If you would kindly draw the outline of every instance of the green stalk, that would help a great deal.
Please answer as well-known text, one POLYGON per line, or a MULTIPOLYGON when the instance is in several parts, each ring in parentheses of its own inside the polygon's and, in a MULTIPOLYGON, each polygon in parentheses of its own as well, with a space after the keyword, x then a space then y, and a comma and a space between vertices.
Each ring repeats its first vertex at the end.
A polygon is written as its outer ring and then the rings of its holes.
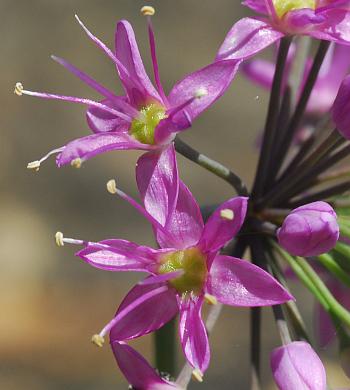
POLYGON ((165 373, 169 374, 173 377, 176 371, 176 317, 166 324, 161 328, 155 332, 154 338, 155 344, 155 365, 158 370, 165 373))
POLYGON ((350 287, 350 275, 345 271, 343 269, 329 254, 323 254, 319 256, 318 255, 318 259, 323 265, 326 268, 343 283, 347 286, 350 287))

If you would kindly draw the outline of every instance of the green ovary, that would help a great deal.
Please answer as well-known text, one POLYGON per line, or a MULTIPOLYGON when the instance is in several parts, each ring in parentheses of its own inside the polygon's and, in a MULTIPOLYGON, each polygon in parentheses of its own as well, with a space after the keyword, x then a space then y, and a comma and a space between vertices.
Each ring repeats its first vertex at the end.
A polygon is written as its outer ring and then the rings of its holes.
POLYGON ((291 11, 306 8, 315 9, 316 7, 316 1, 314 0, 273 0, 273 3, 278 17, 281 18, 288 12, 291 11))
POLYGON ((129 132, 135 139, 142 143, 147 144, 153 145, 155 143, 154 136, 154 132, 156 127, 162 119, 166 118, 165 108, 157 104, 153 103, 148 105, 141 108, 140 112, 144 118, 140 119, 134 119, 131 124, 129 132))
POLYGON ((161 274, 182 270, 184 273, 177 278, 173 279, 169 282, 180 294, 193 293, 197 295, 201 292, 207 276, 206 256, 197 248, 191 248, 182 251, 178 251, 168 254, 162 256, 160 267, 158 271, 161 274))

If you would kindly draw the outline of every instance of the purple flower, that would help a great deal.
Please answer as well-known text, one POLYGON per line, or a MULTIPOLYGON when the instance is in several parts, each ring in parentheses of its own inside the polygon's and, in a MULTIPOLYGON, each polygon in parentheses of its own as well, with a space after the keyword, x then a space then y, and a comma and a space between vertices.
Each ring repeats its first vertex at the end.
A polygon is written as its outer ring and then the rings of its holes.
MULTIPOLYGON (((332 44, 326 55, 325 59, 320 70, 317 80, 307 105, 307 113, 313 115, 319 115, 329 112, 333 104, 340 86, 344 78, 350 69, 350 49, 348 46, 332 44)), ((251 80, 266 89, 271 89, 275 66, 275 64, 263 59, 254 59, 243 64, 242 69, 245 75, 251 80)), ((311 59, 308 59, 305 67, 303 81, 301 84, 299 92, 302 91, 303 86, 309 72, 311 65, 311 59)), ((295 55, 295 45, 292 45, 292 50, 289 51, 288 58, 287 74, 289 73, 291 64, 295 55)))
POLYGON ((325 369, 320 359, 308 343, 299 341, 296 341, 280 347, 273 350, 271 356, 271 366, 274 379, 277 385, 280 390, 299 390, 303 389, 314 390, 326 390, 327 388, 325 369))
POLYGON ((327 202, 318 201, 294 209, 286 218, 283 223, 281 228, 277 232, 277 237, 280 245, 292 255, 305 257, 316 256, 329 251, 334 247, 339 237, 339 228, 336 214, 332 207, 327 202))
POLYGON ((248 17, 240 20, 231 28, 217 54, 217 60, 230 59, 244 59, 249 57, 269 46, 280 39, 284 36, 297 34, 306 35, 319 39, 333 41, 342 44, 350 44, 350 38, 349 19, 350 21, 349 1, 339 0, 322 1, 314 0, 245 0, 244 4, 255 11, 266 16, 253 18, 248 17))
POLYGON ((132 387, 138 390, 180 390, 180 388, 174 383, 160 377, 157 373, 140 354, 124 342, 113 342, 111 346, 118 365, 120 369, 132 387))
POLYGON ((205 226, 197 203, 188 189, 178 178, 174 147, 171 143, 162 153, 156 152, 148 152, 140 158, 137 165, 137 181, 145 209, 116 187, 113 181, 108 184, 110 192, 118 194, 138 209, 152 224, 157 241, 161 249, 154 249, 123 240, 116 239, 106 240, 96 243, 85 243, 68 239, 61 241, 87 245, 77 255, 96 268, 112 271, 143 271, 150 275, 133 288, 124 299, 112 321, 94 339, 101 344, 109 331, 111 342, 127 340, 149 333, 161 327, 179 312, 179 330, 182 347, 188 361, 196 370, 197 376, 202 374, 208 367, 210 355, 207 333, 201 317, 201 312, 204 301, 214 304, 218 302, 233 306, 262 306, 278 304, 293 299, 291 295, 268 273, 247 261, 229 256, 219 254, 219 250, 238 233, 245 219, 248 198, 242 197, 233 198, 223 203, 210 217, 205 226))
POLYGON ((216 101, 226 90, 237 71, 239 61, 221 61, 213 63, 187 76, 176 84, 167 97, 161 85, 155 48, 155 43, 152 25, 148 15, 151 53, 157 90, 152 84, 146 73, 139 51, 133 29, 129 22, 122 20, 117 23, 115 35, 115 52, 113 52, 87 29, 81 21, 76 17, 78 21, 89 37, 114 63, 125 92, 124 96, 118 96, 63 59, 54 56, 51 57, 100 94, 104 98, 98 102, 89 99, 28 91, 24 90, 21 83, 16 84, 15 93, 19 95, 25 94, 48 99, 55 99, 84 104, 89 107, 86 114, 88 125, 94 134, 71 141, 64 147, 56 149, 41 159, 32 163, 27 167, 38 169, 41 163, 50 155, 58 152, 57 165, 62 166, 69 163, 77 167, 84 161, 98 154, 113 150, 124 150, 128 149, 151 150, 162 148, 173 140, 176 134, 190 127, 193 120, 216 101))
POLYGON ((340 87, 332 109, 332 119, 340 133, 347 139, 350 139, 350 117, 349 113, 350 107, 350 76, 347 76, 343 81, 340 87))

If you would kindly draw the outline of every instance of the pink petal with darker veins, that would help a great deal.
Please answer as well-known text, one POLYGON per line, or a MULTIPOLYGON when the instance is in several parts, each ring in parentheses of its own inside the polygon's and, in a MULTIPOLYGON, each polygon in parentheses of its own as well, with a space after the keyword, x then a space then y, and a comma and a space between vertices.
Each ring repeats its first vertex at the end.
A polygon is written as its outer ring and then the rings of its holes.
POLYGON ((219 302, 233 306, 244 306, 248 307, 263 306, 268 306, 283 303, 293 298, 272 276, 260 268, 245 260, 227 256, 218 255, 215 258, 211 267, 207 283, 207 292, 216 297, 219 302))
POLYGON ((179 182, 176 157, 174 146, 175 145, 171 144, 163 150, 153 151, 145 154, 140 157, 137 163, 136 172, 136 177, 138 188, 142 198, 145 208, 149 214, 159 222, 164 227, 168 218, 173 212, 177 203, 179 182))
POLYGON ((203 373, 208 367, 210 359, 210 352, 207 334, 201 315, 201 310, 203 302, 203 297, 197 297, 195 298, 182 299, 179 303, 180 311, 180 320, 179 324, 182 347, 187 360, 194 368, 198 368, 203 373))
POLYGON ((263 0, 246 0, 242 2, 243 5, 248 7, 256 12, 267 15, 268 14, 268 10, 266 7, 266 2, 263 0))
POLYGON ((116 52, 116 56, 120 62, 124 65, 129 74, 127 75, 123 69, 118 69, 119 75, 131 104, 132 104, 139 108, 148 103, 150 99, 154 99, 160 102, 163 102, 158 93, 152 84, 145 70, 140 54, 133 29, 129 22, 125 20, 121 20, 117 24, 115 35, 116 52))
POLYGON ((195 99, 182 110, 173 116, 173 122, 177 124, 180 129, 184 130, 188 125, 188 119, 192 121, 215 102, 226 90, 229 86, 237 71, 240 61, 217 61, 187 76, 176 84, 171 91, 168 97, 169 104, 173 107, 179 106, 199 94, 202 96, 195 99))
POLYGON ((168 216, 165 229, 169 234, 165 235, 159 229, 157 232, 157 240, 161 248, 169 248, 184 249, 196 245, 200 239, 203 229, 203 221, 198 204, 189 190, 180 179, 179 186, 179 190, 177 203, 174 212, 168 216))
POLYGON ((132 242, 119 239, 112 239, 108 240, 104 240, 98 243, 90 244, 85 248, 76 253, 76 256, 80 257, 85 261, 94 267, 97 268, 108 271, 130 271, 153 272, 157 265, 157 258, 158 251, 152 249, 144 246, 140 246, 132 242))
POLYGON ((105 133, 99 133, 76 139, 70 142, 65 146, 63 151, 58 156, 56 162, 58 167, 71 163, 75 159, 79 158, 84 161, 89 159, 101 153, 102 153, 114 150, 151 150, 155 148, 150 145, 141 143, 131 137, 128 133, 116 132, 109 132, 105 133))
POLYGON ((201 238, 198 244, 204 252, 215 251, 219 250, 221 248, 237 234, 243 223, 246 215, 248 200, 246 197, 235 197, 225 202, 217 208, 209 218, 205 225, 201 238), (221 217, 221 210, 227 210, 232 211, 233 220, 232 220, 221 217))
POLYGON ((163 380, 157 373, 139 353, 123 342, 113 342, 111 346, 118 365, 123 374, 129 383, 133 388, 143 390, 173 390, 178 389, 176 384, 163 380))
POLYGON ((269 22, 252 18, 244 18, 240 20, 231 28, 217 54, 216 60, 241 59, 242 60, 254 55, 275 42, 282 38, 284 34, 274 29, 269 22))
POLYGON ((138 285, 132 288, 122 302, 117 311, 115 317, 116 317, 125 310, 129 310, 127 314, 123 316, 115 323, 110 332, 110 339, 112 342, 132 339, 152 332, 160 328, 166 323, 170 321, 178 312, 178 307, 175 292, 171 289, 166 289, 165 291, 152 295, 155 291, 166 284, 159 283, 158 284, 138 285), (148 299, 144 299, 147 293, 151 297, 148 299), (137 303, 141 301, 141 305, 137 303))

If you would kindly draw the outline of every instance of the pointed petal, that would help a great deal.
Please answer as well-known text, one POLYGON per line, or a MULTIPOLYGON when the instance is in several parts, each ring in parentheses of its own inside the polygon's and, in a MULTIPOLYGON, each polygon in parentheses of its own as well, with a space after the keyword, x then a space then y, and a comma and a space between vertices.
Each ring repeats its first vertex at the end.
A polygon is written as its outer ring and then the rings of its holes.
POLYGON ((184 103, 198 94, 204 92, 205 94, 199 98, 195 99, 181 111, 174 115, 173 122, 177 124, 179 128, 184 129, 187 127, 189 122, 188 117, 192 121, 205 110, 213 104, 226 90, 229 86, 237 71, 240 61, 221 61, 215 62, 187 76, 175 85, 168 96, 168 100, 171 107, 175 107, 184 103))
POLYGON ((111 345, 113 353, 116 359, 118 365, 123 374, 131 386, 136 389, 151 390, 172 390, 177 389, 177 386, 173 383, 163 380, 157 373, 139 353, 123 342, 113 342, 111 345))
POLYGON ((153 272, 155 269, 157 263, 158 251, 152 249, 144 246, 140 246, 132 242, 118 239, 113 239, 109 240, 105 240, 95 244, 91 244, 75 254, 94 267, 108 271, 130 271, 153 272))
POLYGON ((207 282, 207 292, 217 298, 221 303, 233 306, 245 306, 249 307, 262 306, 268 306, 283 303, 293 298, 272 276, 260 268, 245 260, 227 256, 218 255, 214 259, 207 282))
POLYGON ((73 140, 67 144, 62 152, 58 156, 56 162, 59 167, 70 163, 74 160, 78 158, 84 161, 93 157, 99 154, 114 150, 150 150, 155 148, 150 145, 141 143, 136 140, 126 133, 116 132, 109 132, 107 133, 103 133, 95 134, 73 140))
POLYGON ((125 67, 129 73, 128 76, 123 69, 118 69, 119 75, 130 101, 130 103, 138 107, 145 105, 152 98, 162 102, 162 101, 158 93, 152 84, 145 70, 140 54, 133 29, 129 22, 123 20, 118 22, 115 35, 116 45, 116 56, 118 59, 125 67))
POLYGON ((127 294, 116 313, 116 318, 122 311, 130 309, 128 313, 115 323, 110 333, 110 338, 111 342, 116 341, 129 340, 152 332, 160 328, 174 317, 178 311, 176 296, 172 289, 168 289, 158 294, 152 296, 152 292, 166 285, 161 283, 156 284, 137 285, 127 294), (140 304, 135 304, 147 294, 149 294, 151 297, 140 304))
MULTIPOLYGON (((130 123, 110 113, 105 110, 95 107, 89 107, 86 114, 88 124, 90 128, 94 133, 109 132, 127 132, 130 126, 130 123)), ((111 100, 106 99, 100 102, 109 108, 119 109, 122 113, 123 111, 119 108, 117 108, 111 100)), ((119 99, 124 99, 120 97, 119 99)))
POLYGON ((193 299, 184 299, 179 303, 180 307, 180 320, 179 324, 180 330, 180 336, 183 350, 187 360, 194 368, 198 368, 203 374, 208 367, 210 359, 210 354, 209 343, 205 326, 201 317, 201 310, 203 302, 203 297, 193 299))
POLYGON ((159 229, 157 232, 157 240, 161 248, 169 248, 184 249, 196 245, 200 239, 203 229, 203 221, 198 204, 189 190, 180 179, 179 186, 179 190, 176 208, 169 216, 166 223, 165 228, 169 233, 166 237, 159 229))
POLYGON ((245 59, 256 54, 283 37, 284 34, 274 29, 269 22, 251 18, 244 18, 240 20, 231 28, 217 54, 217 60, 230 59, 245 59))
POLYGON ((149 214, 153 216, 160 224, 164 226, 169 215, 173 213, 177 202, 179 182, 176 157, 174 145, 170 144, 168 147, 162 150, 147 153, 140 157, 137 163, 136 172, 136 178, 138 186, 145 208, 149 214))
POLYGON ((248 7, 256 12, 263 14, 268 14, 268 10, 267 10, 265 1, 263 0, 246 0, 241 4, 248 7))
POLYGON ((209 218, 205 225, 199 244, 204 252, 216 251, 221 248, 238 233, 244 221, 246 214, 248 201, 248 197, 235 197, 225 202, 217 208, 209 218), (233 220, 223 218, 221 215, 222 210, 231 210, 233 213, 233 220))
POLYGON ((301 341, 296 341, 275 349, 274 349, 271 355, 271 366, 274 378, 280 390, 292 390, 296 389, 315 390, 327 390, 327 383, 325 369, 320 359, 308 343, 301 341))

